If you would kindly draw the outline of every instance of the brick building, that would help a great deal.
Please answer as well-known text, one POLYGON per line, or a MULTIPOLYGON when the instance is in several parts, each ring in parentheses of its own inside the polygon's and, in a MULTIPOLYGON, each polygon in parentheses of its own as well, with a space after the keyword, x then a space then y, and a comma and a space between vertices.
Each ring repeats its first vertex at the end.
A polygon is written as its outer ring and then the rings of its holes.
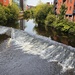
POLYGON ((12 5, 13 0, 0 0, 0 3, 4 6, 12 5))
POLYGON ((9 0, 0 0, 0 3, 5 6, 8 6, 9 2, 9 0))
POLYGON ((71 21, 75 21, 75 0, 54 0, 55 12, 56 16, 58 14, 60 14, 60 9, 62 4, 65 4, 67 8, 66 15, 65 13, 66 18, 70 20, 71 21))

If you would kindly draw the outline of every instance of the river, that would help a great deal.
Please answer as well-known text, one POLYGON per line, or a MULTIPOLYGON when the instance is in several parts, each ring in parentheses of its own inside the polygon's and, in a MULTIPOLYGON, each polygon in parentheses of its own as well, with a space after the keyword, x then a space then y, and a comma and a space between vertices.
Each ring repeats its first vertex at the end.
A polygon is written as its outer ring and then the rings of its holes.
MULTIPOLYGON (((20 22, 19 20, 19 25, 17 26, 18 28, 23 30, 24 31, 9 28, 5 27, 0 27, 0 33, 2 33, 9 32, 7 33, 8 35, 10 31, 11 33, 11 39, 9 36, 5 35, 6 34, 0 36, 1 37, 0 40, 2 40, 6 40, 2 42, 2 41, 0 43, 1 43, 0 46, 0 75, 23 75, 21 74, 28 75, 75 75, 75 48, 69 47, 63 44, 57 43, 61 41, 55 42, 57 40, 58 40, 62 37, 61 34, 65 37, 64 38, 66 37, 66 34, 60 33, 58 36, 58 33, 52 29, 50 31, 46 31, 45 28, 44 28, 40 26, 39 27, 32 21, 34 20, 24 21, 26 20, 21 20, 20 22), (53 39, 55 40, 54 42, 53 39), (32 35, 29 35, 30 34, 32 35), (60 38, 59 37, 60 35, 60 38), (7 39, 8 38, 10 39, 7 39), (38 60, 39 59, 41 60, 38 60)), ((64 41, 68 40, 67 37, 66 39, 62 39, 63 41, 62 41, 64 44, 64 41)))
MULTIPOLYGON (((39 26, 36 24, 35 23, 33 19, 31 19, 27 21, 27 20, 20 20, 18 21, 18 24, 12 25, 13 28, 21 29, 21 30, 24 30, 26 32, 33 35, 42 36, 47 38, 49 38, 52 40, 68 45, 69 46, 75 47, 75 38, 74 38, 75 36, 69 34, 63 33, 62 32, 59 32, 59 31, 57 32, 57 31, 55 31, 54 29, 51 28, 49 28, 50 30, 46 31, 46 29, 43 27, 42 26, 39 26)), ((3 39, 0 39, 1 41, 5 39, 7 39, 5 38, 6 35, 2 35, 0 37, 3 39), (4 38, 3 38, 4 37, 4 38)), ((8 35, 7 38, 8 38, 8 35)))
POLYGON ((58 30, 58 32, 51 28, 50 27, 51 30, 46 31, 44 27, 40 26, 39 28, 34 22, 34 20, 30 19, 32 20, 25 21, 27 20, 20 20, 19 23, 20 29, 21 29, 30 34, 35 35, 36 35, 40 36, 38 35, 49 38, 55 41, 65 44, 69 46, 75 47, 75 39, 74 38, 75 36, 68 34, 64 33, 60 33, 58 30))

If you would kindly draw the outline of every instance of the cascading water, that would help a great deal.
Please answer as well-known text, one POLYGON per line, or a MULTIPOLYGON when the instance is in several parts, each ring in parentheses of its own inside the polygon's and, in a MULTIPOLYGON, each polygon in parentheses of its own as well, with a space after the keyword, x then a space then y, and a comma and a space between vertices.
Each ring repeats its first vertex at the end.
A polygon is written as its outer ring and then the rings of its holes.
MULTIPOLYGON (((16 56, 16 55, 21 48, 22 52, 29 54, 36 55, 40 56, 41 59, 45 59, 51 64, 50 67, 50 75, 75 75, 74 70, 75 72, 75 48, 73 48, 69 46, 53 41, 52 40, 45 37, 42 38, 42 36, 31 35, 21 30, 14 29, 10 28, 7 28, 3 27, 5 29, 2 29, 2 26, 1 29, 4 30, 2 33, 3 35, 3 33, 7 33, 9 31, 11 34, 11 40, 9 40, 5 43, 8 45, 10 44, 11 45, 6 48, 6 51, 9 51, 10 58, 12 55, 15 56, 16 56), (13 51, 17 51, 14 55, 13 51), (10 50, 13 48, 14 48, 14 50, 10 50)), ((5 53, 3 52, 2 53, 0 54, 0 64, 3 60, 2 61, 2 57, 4 57, 4 59, 7 57, 1 56, 1 55, 5 53)), ((18 60, 16 58, 16 60, 13 58, 10 59, 12 59, 16 61, 18 60)), ((21 56, 19 53, 20 57, 19 60, 21 57, 21 56)), ((2 67, 1 64, 0 67, 2 67)), ((4 72, 7 73, 7 71, 4 72)), ((3 73, 0 74, 3 75, 3 73)), ((8 59, 10 62, 9 58, 8 59)), ((8 62, 7 60, 6 63, 8 62)), ((1 44, 0 46, 1 48, 1 44)), ((3 50, 4 52, 5 50, 3 50)))
POLYGON ((0 26, 0 35, 5 34, 11 37, 12 38, 14 38, 15 37, 14 30, 15 29, 11 28, 0 26))

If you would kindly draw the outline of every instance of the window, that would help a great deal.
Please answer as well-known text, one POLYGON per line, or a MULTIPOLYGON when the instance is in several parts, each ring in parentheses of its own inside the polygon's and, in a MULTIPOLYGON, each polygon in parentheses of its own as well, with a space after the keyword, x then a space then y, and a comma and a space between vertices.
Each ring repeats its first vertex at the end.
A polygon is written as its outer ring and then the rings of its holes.
POLYGON ((6 0, 3 1, 6 2, 6 0))
POLYGON ((63 3, 67 1, 65 0, 63 0, 63 3))
POLYGON ((67 0, 67 4, 69 1, 70 0, 67 0))
POLYGON ((70 3, 72 3, 72 0, 70 0, 70 3))
POLYGON ((71 5, 69 9, 71 10, 72 9, 71 5))

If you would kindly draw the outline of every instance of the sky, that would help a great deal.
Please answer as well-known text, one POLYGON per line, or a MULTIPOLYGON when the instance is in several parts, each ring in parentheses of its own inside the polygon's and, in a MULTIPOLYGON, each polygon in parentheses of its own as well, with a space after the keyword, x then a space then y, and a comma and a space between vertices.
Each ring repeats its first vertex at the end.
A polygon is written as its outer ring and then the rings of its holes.
MULTIPOLYGON (((36 6, 37 5, 39 0, 27 0, 27 4, 30 5, 36 6)), ((50 2, 50 3, 54 1, 55 0, 41 0, 43 3, 50 2)))

